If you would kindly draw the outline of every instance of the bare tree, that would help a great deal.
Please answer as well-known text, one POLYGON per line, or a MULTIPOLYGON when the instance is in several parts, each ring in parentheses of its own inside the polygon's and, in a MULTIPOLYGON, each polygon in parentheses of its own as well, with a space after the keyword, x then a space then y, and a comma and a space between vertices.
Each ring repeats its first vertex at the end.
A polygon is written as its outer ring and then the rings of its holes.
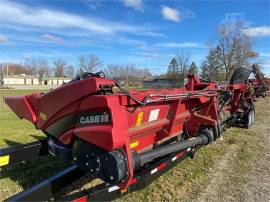
POLYGON ((150 73, 149 69, 145 68, 142 70, 142 78, 145 79, 146 79, 152 76, 151 71, 150 73))
POLYGON ((123 66, 115 64, 109 64, 105 70, 105 75, 110 78, 113 79, 118 80, 122 77, 121 76, 123 70, 123 66))
POLYGON ((83 55, 79 57, 79 64, 80 72, 84 72, 84 71, 88 72, 92 72, 96 71, 97 67, 101 66, 102 64, 101 60, 95 55, 93 54, 89 54, 91 55, 83 55))
POLYGON ((231 74, 235 67, 238 67, 249 64, 249 59, 255 57, 259 54, 252 50, 252 42, 250 37, 246 35, 245 35, 243 31, 245 22, 240 20, 234 23, 233 22, 233 26, 230 24, 224 24, 219 27, 217 34, 217 48, 220 49, 220 53, 219 57, 220 57, 224 67, 226 76, 224 80, 228 80, 231 74))
POLYGON ((136 72, 135 77, 136 81, 138 81, 138 84, 142 85, 142 82, 143 80, 148 78, 152 76, 151 75, 150 71, 146 68, 142 69, 140 68, 136 68, 136 72))
POLYGON ((2 75, 7 74, 7 73, 16 75, 21 74, 31 74, 31 70, 23 65, 24 64, 8 63, 3 63, 1 64, 0 65, 0 75, 2 75))
POLYGON ((178 64, 178 68, 180 79, 179 77, 180 82, 184 82, 184 78, 186 77, 190 63, 190 57, 191 53, 190 52, 186 50, 182 50, 182 51, 177 53, 176 56, 176 60, 178 64))
POLYGON ((57 77, 64 77, 65 69, 67 65, 66 61, 65 61, 61 59, 58 59, 53 61, 54 69, 54 76, 57 77))
POLYGON ((136 77, 136 72, 137 74, 136 70, 137 70, 135 66, 132 64, 128 64, 124 66, 123 69, 122 74, 123 72, 123 78, 125 78, 125 81, 126 85, 129 85, 130 82, 134 81, 134 77, 136 77))
POLYGON ((109 64, 107 67, 104 71, 106 76, 112 79, 120 81, 125 81, 125 84, 128 85, 141 85, 143 79, 144 79, 148 77, 152 75, 151 74, 148 69, 142 69, 130 64, 126 65, 109 64))
POLYGON ((75 75, 76 70, 75 69, 73 65, 68 65, 65 69, 65 75, 66 77, 73 78, 75 75))
POLYGON ((35 74, 39 76, 39 81, 41 82, 44 76, 45 76, 49 75, 50 69, 47 61, 43 59, 36 59, 30 58, 25 61, 25 65, 30 69, 32 74, 35 74))
POLYGON ((5 72, 5 68, 6 64, 2 63, 0 65, 0 77, 4 76, 5 72))

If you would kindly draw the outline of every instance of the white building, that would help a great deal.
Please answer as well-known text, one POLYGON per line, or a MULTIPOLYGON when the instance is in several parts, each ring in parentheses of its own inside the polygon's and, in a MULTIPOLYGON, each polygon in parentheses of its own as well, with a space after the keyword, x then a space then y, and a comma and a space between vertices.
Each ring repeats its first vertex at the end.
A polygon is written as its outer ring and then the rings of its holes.
POLYGON ((57 77, 59 78, 49 77, 43 77, 41 80, 40 78, 36 76, 26 75, 11 75, 7 76, 3 76, 0 80, 1 85, 3 86, 22 85, 53 85, 58 86, 56 85, 61 85, 70 81, 71 81, 71 78, 65 78, 57 77))

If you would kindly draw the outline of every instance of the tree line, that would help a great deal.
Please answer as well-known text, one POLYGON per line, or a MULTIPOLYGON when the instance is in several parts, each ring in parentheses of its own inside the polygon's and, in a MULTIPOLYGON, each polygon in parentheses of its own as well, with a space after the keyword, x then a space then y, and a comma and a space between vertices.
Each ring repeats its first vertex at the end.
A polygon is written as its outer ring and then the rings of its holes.
MULTIPOLYGON (((207 56, 203 61, 200 66, 200 71, 199 75, 203 78, 209 80, 224 81, 228 81, 234 69, 238 67, 248 66, 255 60, 259 53, 253 50, 253 42, 250 37, 243 32, 244 22, 240 20, 235 22, 233 28, 231 24, 226 24, 220 25, 217 31, 215 40, 213 44, 209 46, 209 50, 207 56)), ((173 58, 168 68, 166 76, 173 82, 183 83, 185 76, 189 73, 198 73, 198 68, 194 62, 190 63, 190 52, 184 51, 176 54, 175 58, 173 58)))
POLYGON ((190 57, 191 53, 189 51, 185 50, 182 51, 177 53, 175 57, 173 58, 168 67, 166 75, 165 75, 172 83, 177 84, 177 83, 182 84, 187 74, 198 74, 199 70, 194 61, 190 63, 190 57))
POLYGON ((91 72, 91 73, 102 70, 105 73, 106 77, 117 80, 124 84, 129 85, 141 85, 143 80, 150 77, 151 75, 150 71, 145 68, 139 68, 132 64, 123 65, 115 64, 110 64, 105 67, 102 62, 97 56, 93 54, 83 55, 78 57, 78 63, 76 66, 69 64, 66 60, 62 59, 56 59, 50 64, 47 60, 41 59, 33 59, 33 58, 25 60, 23 64, 14 64, 16 63, 8 64, 0 64, 0 76, 3 76, 7 74, 12 75, 18 75, 22 74, 31 75, 37 75, 41 79, 46 76, 55 77, 62 77, 73 78, 77 74, 85 72, 91 72))
POLYGON ((74 66, 73 65, 69 65, 66 61, 62 59, 58 59, 54 60, 51 65, 47 60, 41 59, 27 59, 22 63, 4 63, 0 64, 0 76, 9 75, 18 75, 22 74, 31 75, 36 75, 40 77, 41 78, 46 76, 57 77, 73 77, 76 71, 74 66))

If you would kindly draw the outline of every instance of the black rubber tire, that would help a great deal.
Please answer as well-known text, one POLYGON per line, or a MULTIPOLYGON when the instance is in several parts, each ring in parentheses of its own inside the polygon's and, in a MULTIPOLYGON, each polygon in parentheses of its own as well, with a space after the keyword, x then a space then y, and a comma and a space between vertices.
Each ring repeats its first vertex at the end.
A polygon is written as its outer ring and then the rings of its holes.
POLYGON ((214 140, 218 138, 216 137, 214 137, 214 135, 212 131, 208 129, 203 129, 203 130, 199 132, 199 134, 203 134, 207 136, 209 140, 209 143, 214 141, 214 140))

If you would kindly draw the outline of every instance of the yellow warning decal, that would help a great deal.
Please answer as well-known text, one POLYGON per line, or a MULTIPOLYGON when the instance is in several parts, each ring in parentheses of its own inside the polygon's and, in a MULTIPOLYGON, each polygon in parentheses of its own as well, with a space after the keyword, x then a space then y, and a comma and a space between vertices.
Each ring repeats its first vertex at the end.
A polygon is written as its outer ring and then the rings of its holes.
POLYGON ((140 126, 142 122, 144 112, 143 114, 143 112, 139 112, 138 115, 136 123, 136 126, 140 126))
POLYGON ((41 112, 40 113, 39 115, 42 120, 47 120, 47 118, 46 114, 45 114, 41 112))
POLYGON ((131 149, 137 147, 139 145, 139 141, 136 141, 132 143, 131 142, 130 147, 131 149))
POLYGON ((0 166, 8 165, 9 163, 9 155, 5 155, 7 156, 1 156, 0 159, 0 166))

